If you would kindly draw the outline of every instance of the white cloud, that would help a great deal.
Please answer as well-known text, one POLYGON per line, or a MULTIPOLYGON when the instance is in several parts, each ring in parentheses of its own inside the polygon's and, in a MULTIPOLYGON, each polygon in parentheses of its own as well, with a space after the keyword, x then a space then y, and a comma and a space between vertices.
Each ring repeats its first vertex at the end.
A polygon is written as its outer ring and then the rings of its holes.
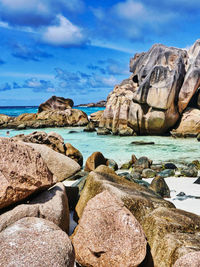
POLYGON ((74 46, 83 44, 87 41, 82 31, 82 29, 75 25, 71 23, 68 19, 61 15, 57 15, 57 20, 58 18, 59 23, 58 25, 52 26, 47 27, 47 28, 43 34, 42 39, 47 43, 57 46, 74 46))

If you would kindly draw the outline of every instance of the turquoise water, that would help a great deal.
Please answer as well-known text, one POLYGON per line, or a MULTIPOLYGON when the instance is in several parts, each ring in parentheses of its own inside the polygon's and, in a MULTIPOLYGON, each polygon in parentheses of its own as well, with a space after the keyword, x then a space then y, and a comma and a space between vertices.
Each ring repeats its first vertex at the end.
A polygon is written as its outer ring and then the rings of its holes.
MULTIPOLYGON (((196 159, 200 160, 200 143, 195 138, 181 139, 173 139, 172 137, 150 136, 123 137, 108 135, 110 136, 98 136, 95 132, 91 133, 83 132, 83 127, 78 127, 74 128, 57 128, 37 129, 39 130, 48 132, 53 131, 59 134, 64 138, 65 142, 69 142, 78 149, 80 150, 83 155, 85 161, 93 152, 97 151, 101 151, 105 157, 114 159, 119 165, 129 160, 134 153, 137 157, 146 156, 153 160, 154 163, 167 162, 171 161, 179 164, 184 163, 188 163, 196 159), (144 146, 131 145, 131 141, 144 141, 148 142, 152 141, 155 142, 155 145, 142 145, 144 146), (69 133, 73 130, 76 133, 69 133)), ((31 129, 16 131, 18 130, 10 130, 10 136, 23 133, 27 134, 35 131, 31 129)), ((2 129, 4 130, 0 130, 0 136, 6 136, 6 129, 2 129)))
MULTIPOLYGON (((14 117, 18 116, 23 113, 37 113, 38 109, 38 107, 34 106, 18 107, 20 106, 16 107, 12 106, 13 107, 0 107, 0 114, 4 114, 10 116, 14 116, 14 117)), ((89 115, 100 110, 104 110, 106 108, 100 107, 75 107, 73 108, 78 109, 83 111, 88 115, 89 115)))

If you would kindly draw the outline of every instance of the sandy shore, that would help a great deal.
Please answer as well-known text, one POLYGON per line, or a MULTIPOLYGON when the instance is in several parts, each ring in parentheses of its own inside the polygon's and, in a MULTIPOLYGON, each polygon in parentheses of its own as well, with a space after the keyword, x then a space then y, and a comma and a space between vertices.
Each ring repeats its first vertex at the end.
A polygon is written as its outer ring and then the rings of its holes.
MULTIPOLYGON (((171 198, 166 198, 166 200, 171 201, 176 207, 176 208, 191 212, 200 215, 200 199, 195 199, 194 197, 198 197, 200 198, 200 184, 194 184, 194 182, 199 178, 189 178, 183 177, 179 178, 175 177, 168 177, 170 178, 165 178, 165 180, 167 184, 170 189, 170 192, 171 198), (177 197, 177 196, 180 192, 184 192, 185 196, 181 197, 177 197)), ((154 179, 150 178, 148 179, 142 179, 150 183, 154 179)))

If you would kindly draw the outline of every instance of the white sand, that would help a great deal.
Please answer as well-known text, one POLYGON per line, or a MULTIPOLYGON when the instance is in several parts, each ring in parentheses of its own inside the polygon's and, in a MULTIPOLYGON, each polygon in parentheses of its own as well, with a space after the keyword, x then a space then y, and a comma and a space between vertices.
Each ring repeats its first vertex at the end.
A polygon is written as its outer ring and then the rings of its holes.
MULTIPOLYGON (((200 197, 200 184, 193 184, 195 183, 193 182, 197 180, 197 176, 196 178, 187 178, 183 177, 179 178, 175 177, 168 177, 170 178, 165 178, 165 180, 170 189, 170 192, 171 198, 166 198, 166 200, 171 201, 176 207, 176 208, 191 212, 200 215, 200 199, 196 199, 187 196, 193 196, 200 197), (184 192, 186 195, 186 197, 183 197, 180 201, 176 195, 180 193, 180 192, 184 192)), ((142 179, 150 183, 154 179, 142 179)))

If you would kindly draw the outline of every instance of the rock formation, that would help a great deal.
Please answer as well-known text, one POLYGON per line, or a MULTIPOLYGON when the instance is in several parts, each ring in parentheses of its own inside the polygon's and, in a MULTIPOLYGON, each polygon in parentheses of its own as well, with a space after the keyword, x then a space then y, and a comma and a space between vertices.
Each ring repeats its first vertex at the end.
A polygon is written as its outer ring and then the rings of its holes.
POLYGON ((76 126, 83 126, 87 125, 89 121, 86 113, 80 110, 76 109, 72 109, 73 103, 72 99, 67 99, 59 97, 53 96, 48 100, 44 103, 39 106, 38 113, 33 113, 27 114, 29 113, 22 114, 17 117, 11 117, 4 115, 0 115, 0 128, 12 128, 19 129, 32 128, 36 129, 38 128, 53 127, 76 126))
MULTIPOLYGON (((186 108, 193 108, 199 110, 200 62, 200 39, 188 50, 180 49, 159 44, 154 45, 148 52, 137 54, 130 61, 130 69, 132 75, 114 88, 113 92, 109 94, 107 101, 106 109, 101 119, 99 127, 112 130, 113 134, 127 135, 140 134, 163 134, 174 128, 179 121, 186 108)), ((198 129, 194 132, 197 134, 198 129)))

